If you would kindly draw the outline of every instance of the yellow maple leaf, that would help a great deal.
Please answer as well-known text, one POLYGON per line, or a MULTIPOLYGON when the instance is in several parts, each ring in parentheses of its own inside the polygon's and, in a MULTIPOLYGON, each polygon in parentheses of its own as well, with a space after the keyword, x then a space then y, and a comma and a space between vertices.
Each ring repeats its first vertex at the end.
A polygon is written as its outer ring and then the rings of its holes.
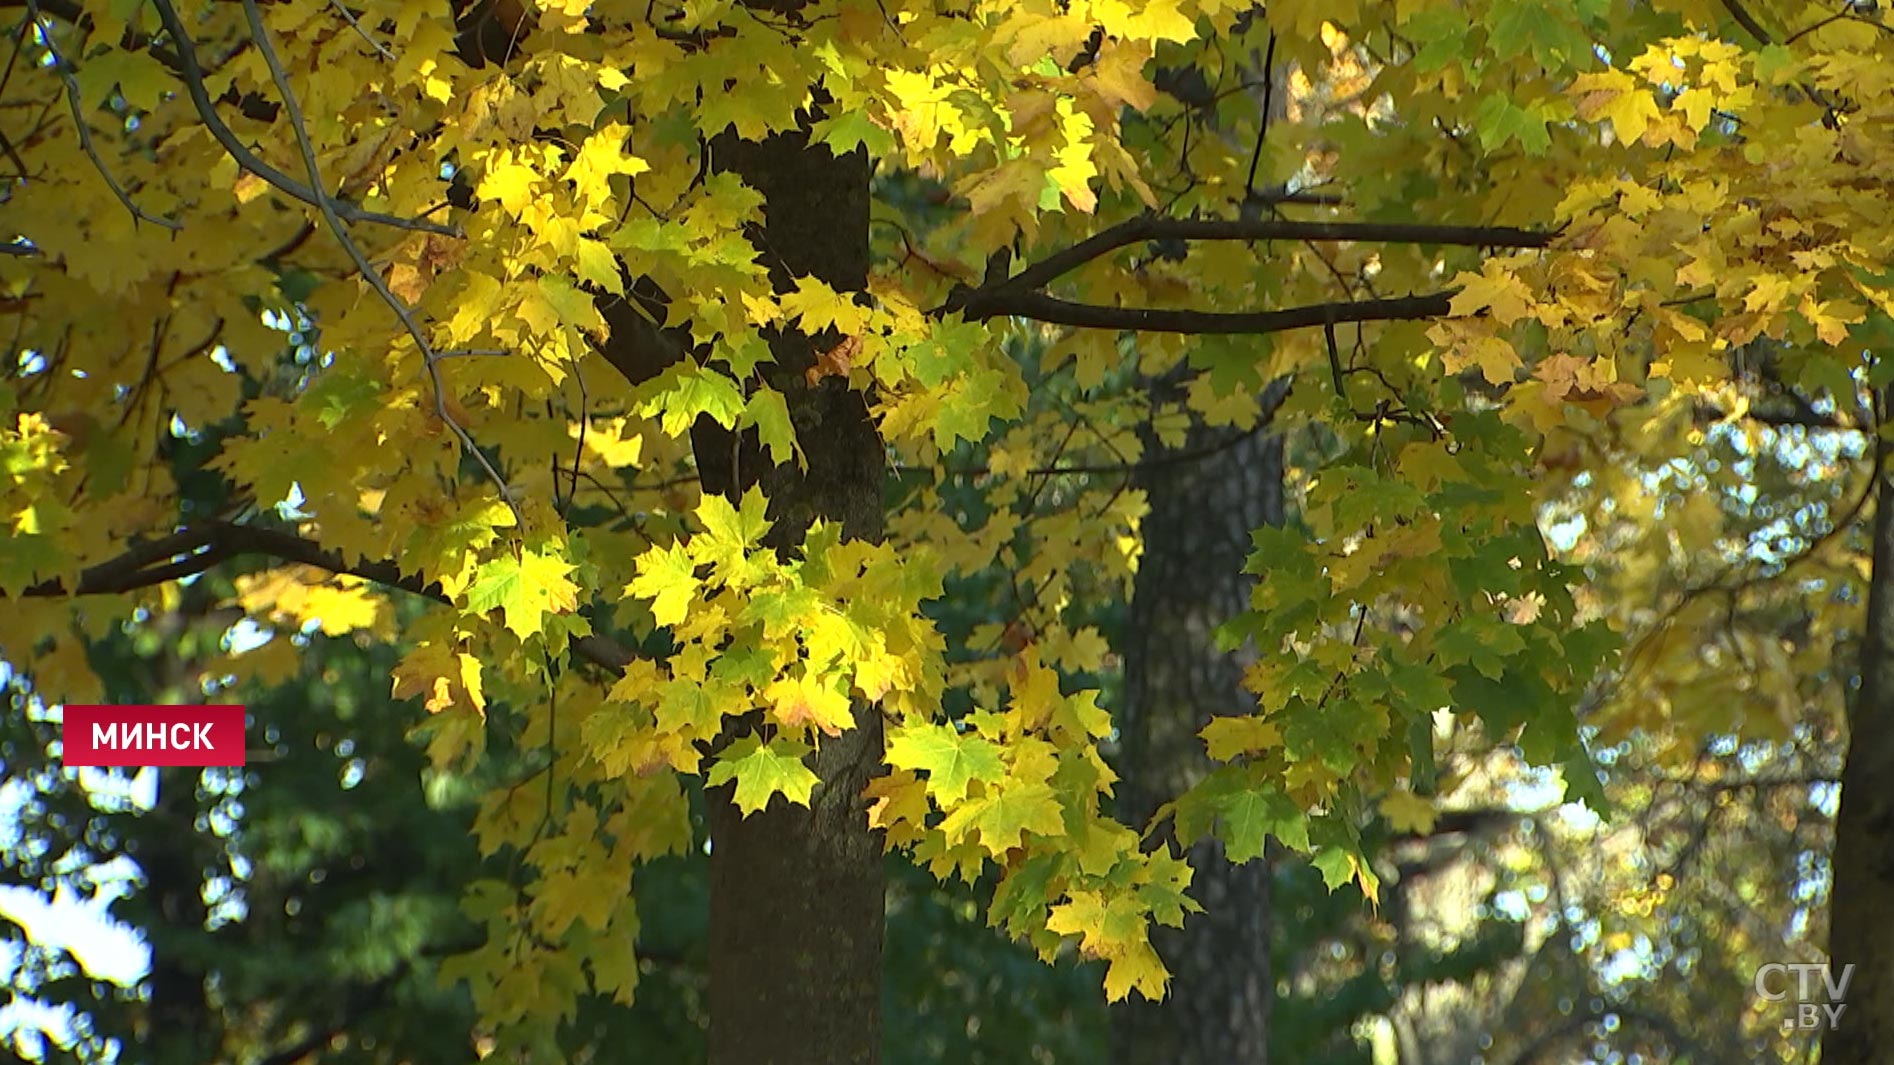
POLYGON ((1431 831, 1439 813, 1433 801, 1404 789, 1389 792, 1379 803, 1379 810, 1396 832, 1425 834, 1431 831))
POLYGON ((609 180, 613 175, 636 176, 651 169, 645 160, 626 151, 630 129, 621 123, 609 123, 586 138, 563 174, 564 179, 572 183, 581 201, 596 209, 613 199, 609 180))
POLYGON ((498 201, 508 213, 517 218, 522 216, 535 201, 540 183, 540 175, 532 168, 516 161, 510 152, 499 152, 489 161, 476 189, 476 194, 482 199, 498 201))
POLYGON ((1071 100, 1062 98, 1057 102, 1066 141, 1056 153, 1056 165, 1047 171, 1047 179, 1073 207, 1084 213, 1091 213, 1097 206, 1097 196, 1090 184, 1098 175, 1092 156, 1090 139, 1094 124, 1089 116, 1073 110, 1071 100))
POLYGON ((1831 345, 1839 345, 1847 340, 1849 332, 1847 326, 1865 320, 1865 312, 1857 305, 1847 300, 1819 301, 1805 294, 1798 309, 1801 316, 1813 326, 1822 342, 1831 345))
POLYGON ((1149 45, 1134 41, 1109 42, 1101 48, 1096 63, 1088 70, 1084 81, 1112 106, 1128 106, 1140 112, 1148 110, 1157 101, 1157 90, 1143 72, 1152 55, 1149 45))
POLYGON ((780 678, 769 685, 763 694, 773 717, 787 728, 811 726, 830 736, 838 736, 843 730, 853 728, 855 724, 848 695, 820 678, 806 674, 795 678, 780 678))
POLYGON ((1611 70, 1600 73, 1583 74, 1576 78, 1570 91, 1577 97, 1576 108, 1579 117, 1587 121, 1609 120, 1619 141, 1628 145, 1641 141, 1653 123, 1661 119, 1663 114, 1654 96, 1624 71, 1611 70))
POLYGON ((481 662, 471 655, 440 642, 426 642, 418 645, 406 655, 393 671, 392 697, 399 699, 422 697, 425 708, 431 713, 438 713, 456 706, 468 706, 483 714, 487 703, 484 697, 481 662))
POLYGON ((1504 264, 1488 261, 1479 274, 1463 271, 1452 282, 1461 289, 1451 300, 1450 313, 1456 317, 1467 317, 1486 309, 1499 324, 1509 326, 1531 314, 1534 301, 1531 293, 1523 281, 1506 270, 1504 264))
POLYGON ((1507 384, 1513 381, 1521 361, 1513 346, 1505 339, 1476 328, 1469 328, 1457 322, 1439 322, 1428 331, 1428 337, 1441 347, 1443 364, 1449 372, 1458 373, 1477 365, 1486 381, 1493 384, 1507 384))
POLYGON ((1240 755, 1254 753, 1281 746, 1283 741, 1279 730, 1274 724, 1252 715, 1232 716, 1218 716, 1201 730, 1200 737, 1204 740, 1209 756, 1217 761, 1227 761, 1240 755))

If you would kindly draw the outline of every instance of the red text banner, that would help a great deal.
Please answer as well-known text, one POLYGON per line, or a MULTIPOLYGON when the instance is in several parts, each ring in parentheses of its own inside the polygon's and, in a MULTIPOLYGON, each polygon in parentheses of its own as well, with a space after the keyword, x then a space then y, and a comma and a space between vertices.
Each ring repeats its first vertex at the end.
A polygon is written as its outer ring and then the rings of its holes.
POLYGON ((163 705, 66 705, 62 733, 65 765, 76 767, 178 767, 239 766, 245 765, 245 711, 243 706, 163 705))

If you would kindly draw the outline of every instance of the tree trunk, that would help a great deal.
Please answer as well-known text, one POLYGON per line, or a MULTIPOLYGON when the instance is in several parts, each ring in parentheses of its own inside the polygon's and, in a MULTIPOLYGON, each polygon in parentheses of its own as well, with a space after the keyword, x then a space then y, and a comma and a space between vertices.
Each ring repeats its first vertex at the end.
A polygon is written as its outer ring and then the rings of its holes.
POLYGON ((161 769, 152 819, 160 828, 142 841, 147 844, 134 855, 145 882, 142 891, 154 920, 144 925, 151 948, 151 968, 146 978, 149 1000, 144 1037, 152 1062, 182 1065, 213 1059, 219 1039, 206 998, 204 965, 186 946, 200 935, 208 913, 203 901, 204 871, 197 854, 203 837, 190 829, 199 810, 195 794, 199 769, 161 769))
MULTIPOLYGON (((1256 701, 1240 684, 1247 657, 1218 651, 1215 628, 1248 608, 1249 580, 1242 575, 1254 528, 1283 522, 1282 439, 1264 427, 1239 439, 1236 430, 1195 427, 1178 451, 1149 448, 1138 481, 1149 501, 1127 635, 1120 768, 1123 811, 1133 826, 1146 825, 1157 808, 1194 784, 1211 767, 1197 733, 1215 715, 1252 713, 1256 701)), ((1263 859, 1232 866, 1218 841, 1204 840, 1190 847, 1194 897, 1206 908, 1182 929, 1153 928, 1153 943, 1175 978, 1161 1004, 1132 1000, 1113 1008, 1114 1060, 1118 1065, 1265 1065, 1274 987, 1269 955, 1270 867, 1263 859)))
MULTIPOLYGON (((883 761, 880 713, 857 706, 858 729, 822 743, 813 766, 822 781, 807 809, 782 802, 744 819, 721 788, 711 794, 710 1064, 715 1065, 867 1065, 879 1059, 884 896, 881 838, 870 830, 860 791, 883 761)), ((740 439, 702 421, 692 435, 704 489, 734 496, 751 484, 763 485, 774 526, 765 542, 784 554, 794 549, 813 520, 839 521, 849 538, 879 539, 883 526, 884 449, 863 396, 833 378, 812 387, 804 380, 818 344, 837 340, 790 333, 771 338, 776 365, 764 371, 772 386, 784 393, 808 467, 771 466, 752 436, 740 439)), ((861 152, 838 158, 800 134, 783 134, 759 144, 721 137, 711 150, 718 167, 735 172, 765 196, 765 224, 759 241, 779 291, 793 287, 793 276, 815 275, 840 292, 861 292, 867 281, 870 163, 861 152)))
MULTIPOLYGON (((1877 446, 1872 561, 1865 632, 1861 648, 1861 685, 1850 715, 1850 734, 1832 864, 1833 888, 1830 915, 1830 975, 1837 984, 1847 975, 1846 1007, 1824 1038, 1821 1059, 1825 1065, 1881 1065, 1894 1060, 1894 922, 1887 909, 1894 896, 1894 448, 1883 437, 1877 446)), ((1875 402, 1885 418, 1888 396, 1880 394, 1875 402)))

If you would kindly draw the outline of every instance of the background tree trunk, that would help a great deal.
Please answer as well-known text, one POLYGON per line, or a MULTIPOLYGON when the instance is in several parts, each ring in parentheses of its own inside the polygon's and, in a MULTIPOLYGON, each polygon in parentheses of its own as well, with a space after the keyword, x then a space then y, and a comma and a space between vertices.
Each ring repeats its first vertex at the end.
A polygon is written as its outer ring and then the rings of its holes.
POLYGON ((152 820, 162 826, 163 843, 144 847, 135 856, 145 882, 143 892, 156 919, 145 931, 151 943, 151 966, 146 982, 150 997, 146 1023, 146 1051, 154 1062, 175 1065, 214 1059, 220 1034, 205 998, 204 969, 201 960, 183 947, 201 934, 208 913, 203 898, 205 875, 198 853, 205 836, 191 829, 199 809, 195 793, 199 769, 160 769, 152 820))
MULTIPOLYGON (((1127 635, 1120 763, 1122 811, 1134 827, 1146 825, 1158 806, 1184 791, 1211 768, 1198 733, 1213 715, 1253 713, 1256 700, 1240 683, 1251 653, 1223 654, 1216 645, 1216 627, 1248 608, 1250 580, 1242 574, 1254 528, 1283 523, 1283 440, 1265 425, 1250 433, 1194 426, 1178 451, 1149 447, 1138 481, 1149 501, 1127 635)), ((1221 842, 1207 839, 1191 847, 1192 894, 1208 912, 1190 917, 1184 929, 1153 928, 1153 943, 1174 975, 1168 996, 1161 1004, 1132 999, 1113 1008, 1114 1061, 1119 1065, 1265 1065, 1274 985, 1270 960, 1270 866, 1261 859, 1237 867, 1225 859, 1221 842)), ((1265 408, 1272 412, 1284 392, 1281 384, 1272 386, 1265 408)))
MULTIPOLYGON (((1894 897, 1894 448, 1882 435, 1877 446, 1872 558, 1865 633, 1861 648, 1861 686, 1850 713, 1849 740, 1832 863, 1833 887, 1830 915, 1830 974, 1836 981, 1852 966, 1844 1011, 1824 1037, 1821 1058, 1825 1065, 1881 1065, 1894 1060, 1894 923, 1887 910, 1894 897)), ((1877 412, 1885 423, 1888 395, 1876 394, 1877 412)))
MULTIPOLYGON (((822 780, 808 809, 779 803, 744 819, 721 788, 710 793, 710 1065, 867 1065, 880 1059, 880 989, 885 904, 881 838, 869 830, 861 790, 883 761, 879 712, 858 706, 856 730, 822 744, 812 766, 822 780)), ((879 539, 883 526, 884 450, 863 396, 832 379, 810 387, 804 376, 818 346, 840 338, 810 338, 791 332, 772 338, 776 365, 764 371, 772 386, 783 392, 809 467, 771 466, 752 436, 740 439, 701 421, 692 438, 704 489, 734 496, 755 483, 767 492, 774 525, 765 542, 782 553, 795 549, 814 519, 838 520, 849 538, 879 539)), ((814 275, 841 292, 860 292, 867 283, 871 163, 862 152, 838 158, 800 134, 782 134, 757 144, 722 137, 711 150, 718 167, 735 172, 765 196, 765 223, 758 241, 779 291, 793 287, 793 276, 814 275)))

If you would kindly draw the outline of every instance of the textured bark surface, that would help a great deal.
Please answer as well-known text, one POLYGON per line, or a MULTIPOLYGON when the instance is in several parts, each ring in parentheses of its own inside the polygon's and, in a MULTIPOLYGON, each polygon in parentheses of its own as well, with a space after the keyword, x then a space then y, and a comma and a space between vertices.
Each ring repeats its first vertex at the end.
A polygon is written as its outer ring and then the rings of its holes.
MULTIPOLYGON (((1149 500, 1126 646, 1120 790, 1125 814, 1134 827, 1144 826, 1159 806, 1184 791, 1211 767, 1197 734, 1213 715, 1252 713, 1256 700, 1240 686, 1247 657, 1218 651, 1215 628, 1247 608, 1251 580, 1240 572, 1252 549, 1251 529, 1283 521, 1281 438, 1262 429, 1208 454, 1196 454, 1232 440, 1234 430, 1195 428, 1177 451, 1149 450, 1139 481, 1149 500)), ((1273 988, 1269 951, 1269 866, 1263 859, 1233 867, 1215 840, 1191 846, 1190 859, 1195 872, 1191 893, 1208 911, 1188 918, 1184 930, 1153 928, 1153 943, 1174 976, 1167 999, 1160 1003, 1129 1001, 1112 1010, 1115 1065, 1261 1065, 1266 1061, 1273 988)))
MULTIPOLYGON (((858 706, 858 729, 822 744, 812 766, 822 779, 807 810, 778 802, 746 819, 730 804, 728 788, 711 790, 710 1065, 866 1065, 878 1060, 884 897, 881 840, 869 828, 860 790, 882 762, 880 715, 858 706)), ((849 538, 880 538, 885 454, 863 397, 832 379, 811 388, 803 378, 817 344, 835 340, 786 335, 772 339, 776 365, 766 374, 784 394, 809 468, 771 467, 754 441, 701 422, 692 438, 705 490, 733 494, 759 483, 771 499, 769 545, 788 552, 817 517, 840 522, 849 538)), ((792 285, 792 276, 813 274, 843 293, 864 289, 868 272, 869 162, 860 153, 839 159, 799 135, 779 135, 759 145, 720 139, 711 151, 719 168, 734 171, 766 196, 766 223, 756 238, 779 289, 792 285)))
POLYGON ((215 1018, 207 1002, 203 962, 185 947, 201 932, 208 912, 203 900, 204 866, 199 850, 205 836, 190 830, 199 810, 195 795, 198 769, 160 769, 152 822, 176 828, 165 832, 155 846, 149 838, 134 856, 145 880, 143 893, 151 909, 152 923, 146 926, 152 949, 147 985, 150 996, 146 1019, 144 1052, 155 1065, 182 1065, 214 1059, 216 1046, 215 1018))
MULTIPOLYGON (((1888 912, 1894 904, 1894 455, 1883 441, 1878 462, 1871 574, 1865 634, 1861 650, 1861 686, 1850 714, 1850 743, 1844 772, 1833 865, 1834 884, 1830 914, 1830 975, 1838 982, 1849 965, 1853 966, 1843 1011, 1823 1041, 1821 1059, 1824 1065, 1883 1065, 1894 1060, 1894 921, 1888 912)), ((1885 414, 1887 396, 1878 401, 1885 414)))

